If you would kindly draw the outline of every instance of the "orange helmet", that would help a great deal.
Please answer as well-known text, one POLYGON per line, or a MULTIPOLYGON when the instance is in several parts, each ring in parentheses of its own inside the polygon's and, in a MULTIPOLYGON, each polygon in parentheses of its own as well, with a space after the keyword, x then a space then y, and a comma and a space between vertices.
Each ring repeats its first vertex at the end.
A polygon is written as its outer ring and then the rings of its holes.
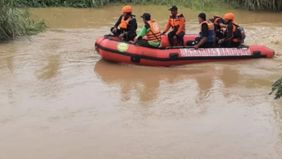
POLYGON ((230 12, 231 13, 226 13, 224 16, 225 21, 226 20, 229 20, 234 21, 235 19, 235 14, 230 12))
POLYGON ((131 13, 133 9, 132 10, 132 6, 128 5, 127 5, 123 7, 122 10, 123 13, 131 13))

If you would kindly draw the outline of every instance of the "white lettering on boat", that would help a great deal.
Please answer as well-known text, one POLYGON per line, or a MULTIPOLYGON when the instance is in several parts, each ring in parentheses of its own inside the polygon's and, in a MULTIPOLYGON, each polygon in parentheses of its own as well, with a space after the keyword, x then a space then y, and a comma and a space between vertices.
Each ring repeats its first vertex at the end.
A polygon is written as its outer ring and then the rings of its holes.
POLYGON ((239 48, 241 49, 233 48, 209 48, 205 49, 201 48, 199 49, 180 49, 180 56, 183 57, 197 57, 220 56, 248 56, 252 55, 252 52, 247 48, 239 48))

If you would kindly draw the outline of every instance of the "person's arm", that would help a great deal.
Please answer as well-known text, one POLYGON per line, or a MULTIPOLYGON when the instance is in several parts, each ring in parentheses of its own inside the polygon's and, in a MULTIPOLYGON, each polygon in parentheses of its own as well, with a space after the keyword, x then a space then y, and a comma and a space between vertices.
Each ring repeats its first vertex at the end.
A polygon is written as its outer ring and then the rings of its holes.
POLYGON ((135 43, 139 40, 138 39, 142 38, 147 34, 147 30, 145 26, 143 26, 140 31, 139 31, 137 35, 134 39, 134 43, 135 43))
POLYGON ((225 41, 230 41, 233 37, 233 25, 230 21, 230 23, 228 23, 226 30, 227 34, 225 38, 219 40, 218 43, 220 44, 224 42, 225 41))
POLYGON ((148 34, 146 33, 148 33, 150 28, 149 24, 146 23, 142 28, 139 33, 138 33, 136 38, 138 39, 139 37, 143 37, 142 38, 148 34))
POLYGON ((137 23, 135 18, 132 19, 132 21, 131 19, 129 23, 128 34, 132 34, 132 35, 136 33, 137 27, 137 23))
POLYGON ((116 28, 118 28, 119 24, 120 25, 122 17, 122 14, 116 22, 114 26, 116 28))
POLYGON ((201 39, 198 44, 194 46, 194 48, 198 48, 205 44, 207 42, 208 38, 209 31, 208 26, 205 22, 204 24, 202 24, 201 28, 201 32, 202 36, 201 39))
POLYGON ((164 30, 162 34, 164 34, 168 32, 171 27, 170 23, 170 19, 169 19, 164 30))
POLYGON ((223 23, 219 23, 220 28, 227 28, 227 25, 223 23))
POLYGON ((225 39, 225 41, 230 41, 233 37, 233 24, 230 22, 227 27, 227 35, 225 39))
POLYGON ((180 25, 177 32, 176 31, 176 35, 178 35, 183 32, 184 29, 185 31, 185 21, 186 23, 184 16, 182 15, 179 20, 180 20, 180 25))

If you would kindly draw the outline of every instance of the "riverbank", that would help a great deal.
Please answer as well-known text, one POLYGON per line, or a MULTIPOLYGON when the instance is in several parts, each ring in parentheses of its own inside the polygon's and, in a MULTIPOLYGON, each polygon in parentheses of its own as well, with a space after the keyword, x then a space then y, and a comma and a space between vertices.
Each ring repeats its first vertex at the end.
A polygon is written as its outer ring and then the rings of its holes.
POLYGON ((231 6, 231 8, 244 8, 252 10, 263 10, 282 11, 282 1, 280 0, 267 1, 263 0, 149 0, 141 0, 143 1, 135 0, 51 0, 47 1, 37 0, 29 1, 31 0, 15 0, 17 6, 22 7, 73 7, 84 8, 99 7, 104 6, 108 4, 119 3, 144 4, 148 4, 153 5, 151 4, 166 5, 181 5, 186 7, 199 9, 204 10, 214 9, 218 9, 222 8, 222 6, 226 7, 227 6, 231 6))
POLYGON ((23 7, 75 7, 84 8, 99 7, 104 6, 109 4, 113 4, 130 3, 133 5, 142 4, 153 5, 151 4, 166 5, 181 5, 187 7, 193 8, 197 8, 212 7, 224 2, 226 0, 200 0, 202 1, 194 0, 143 0, 142 1, 136 0, 64 0, 66 1, 58 0, 51 0, 47 1, 35 0, 31 1, 27 0, 16 0, 17 5, 23 7))

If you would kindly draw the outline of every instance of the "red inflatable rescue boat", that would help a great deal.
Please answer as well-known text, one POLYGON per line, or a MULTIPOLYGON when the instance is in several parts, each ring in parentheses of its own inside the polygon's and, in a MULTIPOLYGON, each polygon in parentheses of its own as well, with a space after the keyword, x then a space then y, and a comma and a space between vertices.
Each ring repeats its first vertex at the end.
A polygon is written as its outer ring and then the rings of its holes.
MULTIPOLYGON (((134 45, 126 42, 122 42, 113 37, 109 36, 104 36, 96 41, 95 46, 96 51, 101 55, 103 59, 114 62, 134 64, 152 66, 167 66, 188 64, 193 63, 214 61, 233 60, 245 59, 260 58, 272 58, 274 55, 274 50, 262 45, 254 45, 246 47, 234 48, 203 48, 197 49, 185 47, 181 47, 167 48, 168 44, 168 39, 166 36, 162 37, 162 44, 163 48, 150 48, 134 45)), ((194 40, 197 35, 184 35, 185 42, 194 40)))

